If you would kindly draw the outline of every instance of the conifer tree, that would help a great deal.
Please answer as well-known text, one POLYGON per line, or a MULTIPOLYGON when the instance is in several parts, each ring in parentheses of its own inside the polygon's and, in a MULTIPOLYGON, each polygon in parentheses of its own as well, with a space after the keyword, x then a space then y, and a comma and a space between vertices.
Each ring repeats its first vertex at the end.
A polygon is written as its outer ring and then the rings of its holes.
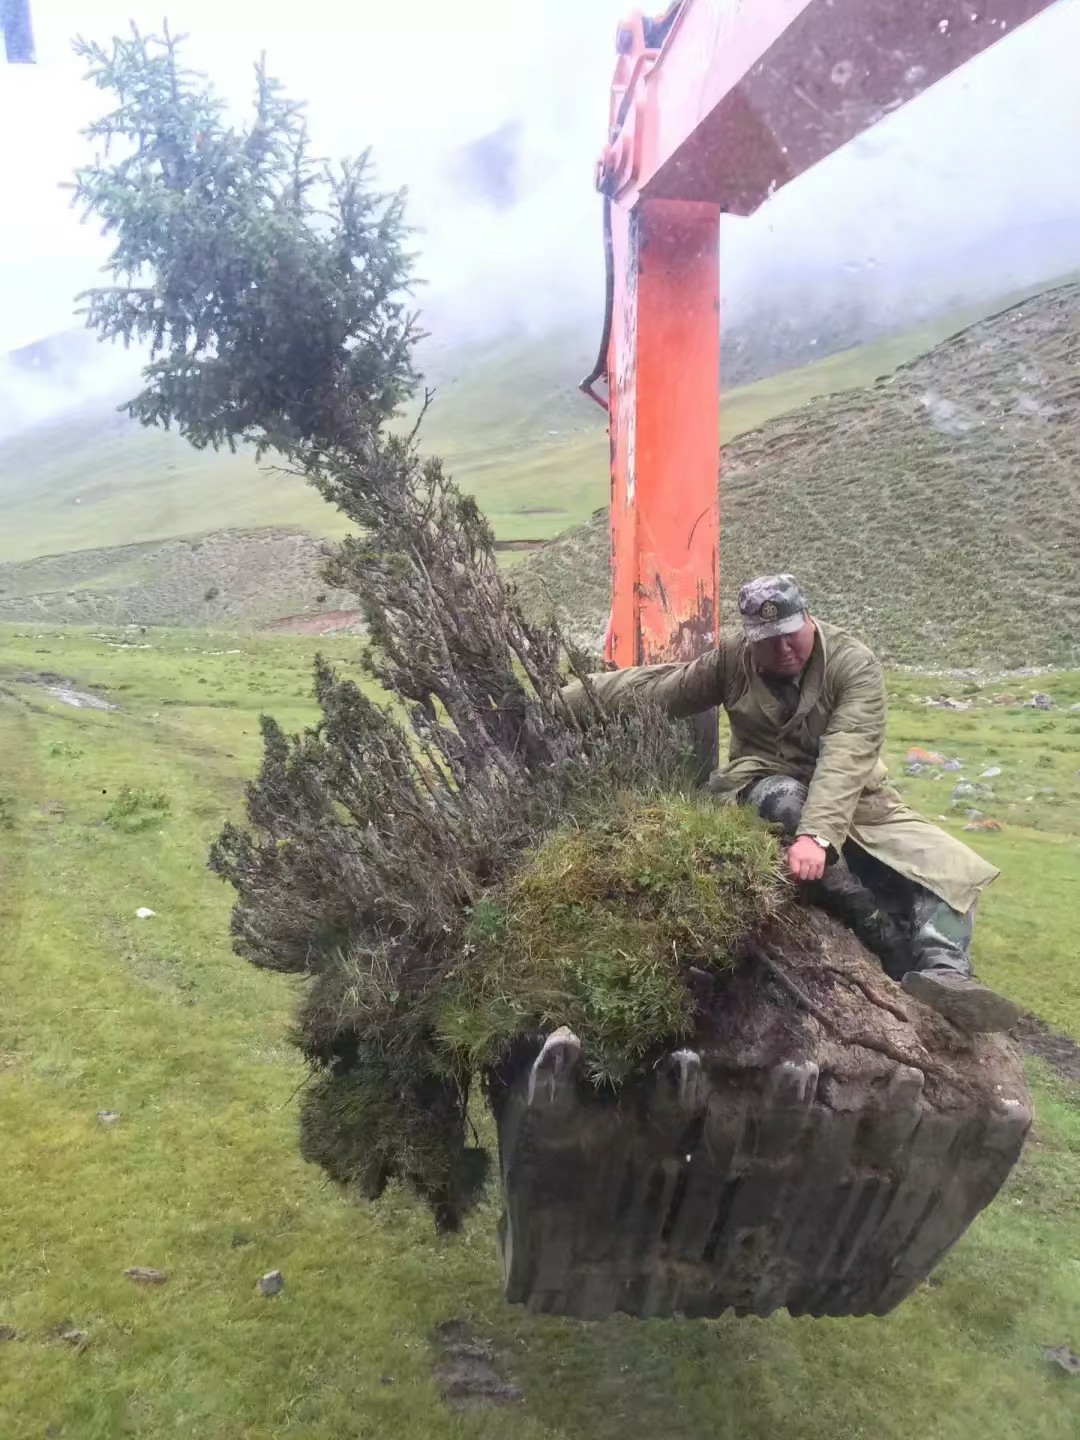
POLYGON ((466 1143, 470 1072, 449 1062, 436 1043, 435 1000, 463 950, 475 902, 563 812, 572 797, 680 769, 683 747, 638 717, 584 731, 560 704, 560 643, 553 628, 527 623, 501 575, 485 517, 395 419, 418 382, 403 197, 376 191, 367 155, 332 167, 311 158, 302 111, 259 62, 251 122, 238 128, 203 78, 183 66, 181 39, 133 31, 107 47, 78 40, 91 79, 116 105, 87 131, 98 152, 76 177, 75 200, 112 236, 111 283, 87 293, 87 321, 103 338, 151 344, 142 390, 123 407, 141 424, 175 426, 195 447, 249 444, 306 477, 358 527, 328 564, 331 582, 356 592, 369 634, 364 660, 375 690, 341 679, 320 659, 315 666, 320 722, 291 738, 266 717, 262 768, 247 793, 247 828, 228 824, 211 851, 210 866, 237 889, 232 926, 235 950, 260 967, 306 974, 310 981, 295 1037, 312 1068, 301 1106, 302 1151, 335 1178, 376 1197, 392 1177, 404 1177, 430 1202, 439 1226, 453 1227, 484 1179, 485 1157, 466 1143))

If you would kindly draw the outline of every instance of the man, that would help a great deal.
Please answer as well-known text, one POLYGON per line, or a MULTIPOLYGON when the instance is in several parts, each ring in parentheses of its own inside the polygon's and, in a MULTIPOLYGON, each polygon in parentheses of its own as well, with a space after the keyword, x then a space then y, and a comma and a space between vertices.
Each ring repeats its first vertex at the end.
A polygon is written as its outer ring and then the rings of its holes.
MULTIPOLYGON (((793 576, 776 574, 751 581, 738 594, 743 631, 722 635, 716 649, 689 663, 636 667, 591 677, 600 700, 612 706, 633 698, 658 704, 675 718, 722 706, 728 714, 731 736, 728 764, 713 774, 708 787, 723 800, 753 805, 765 819, 781 824, 787 837, 786 862, 793 879, 811 888, 811 898, 843 917, 906 990, 963 1029, 975 1032, 1009 1029, 1020 1016, 1016 1006, 974 980, 969 954, 975 902, 999 872, 974 852, 903 804, 881 760, 887 712, 883 670, 873 653, 855 638, 810 616, 806 597, 793 576)), ((562 693, 572 707, 580 702, 582 687, 577 681, 562 693)))

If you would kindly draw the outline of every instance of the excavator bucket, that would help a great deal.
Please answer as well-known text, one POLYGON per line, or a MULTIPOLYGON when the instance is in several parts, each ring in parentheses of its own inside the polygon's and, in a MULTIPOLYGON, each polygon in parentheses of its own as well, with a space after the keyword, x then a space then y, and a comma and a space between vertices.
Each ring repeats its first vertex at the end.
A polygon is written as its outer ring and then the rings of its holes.
POLYGON ((597 1320, 619 1311, 638 1317, 769 1314, 782 1306, 797 1315, 884 1315, 912 1293, 998 1191, 1020 1154, 1032 1117, 1020 1056, 1011 1042, 999 1036, 965 1037, 898 989, 846 931, 822 915, 818 954, 788 957, 795 986, 830 1023, 828 1027, 756 969, 722 977, 697 1036, 685 1048, 663 1056, 618 1095, 597 1091, 584 1074, 587 1058, 568 1031, 515 1056, 489 1083, 498 1130, 505 1210, 500 1229, 506 1298, 533 1311, 597 1320))

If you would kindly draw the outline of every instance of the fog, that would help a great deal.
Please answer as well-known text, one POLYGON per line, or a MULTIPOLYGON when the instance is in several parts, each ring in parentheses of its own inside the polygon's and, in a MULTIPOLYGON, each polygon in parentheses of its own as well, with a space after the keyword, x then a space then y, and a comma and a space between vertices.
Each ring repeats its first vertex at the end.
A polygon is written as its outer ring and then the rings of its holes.
MULTIPOLYGON (((261 49, 294 95, 306 98, 315 145, 325 154, 351 153, 371 144, 386 187, 408 184, 424 289, 418 294, 427 324, 442 345, 569 325, 591 332, 603 308, 600 211, 591 176, 604 136, 615 23, 626 6, 607 0, 550 0, 542 7, 507 6, 502 0, 463 0, 460 5, 353 6, 346 21, 333 0, 308 0, 297 30, 296 7, 281 0, 179 0, 169 8, 173 30, 190 32, 189 57, 238 110, 250 95, 250 63, 261 49)), ((1075 157, 1080 101, 1071 63, 1080 50, 1080 0, 1060 0, 1055 7, 775 196, 751 219, 725 221, 721 267, 725 326, 732 333, 782 320, 794 361, 816 342, 844 343, 1080 268, 1080 170, 1075 157)), ((22 137, 0 157, 0 181, 7 211, 0 233, 0 353, 72 327, 72 294, 95 280, 105 243, 71 211, 58 185, 87 153, 78 133, 99 102, 67 48, 76 30, 100 40, 122 29, 132 13, 148 31, 160 25, 157 7, 54 0, 36 6, 38 67, 0 67, 0 117, 5 135, 22 137)), ((62 384, 8 365, 0 373, 0 426, 54 412, 123 383, 132 360, 97 353, 83 375, 66 373, 62 384)))

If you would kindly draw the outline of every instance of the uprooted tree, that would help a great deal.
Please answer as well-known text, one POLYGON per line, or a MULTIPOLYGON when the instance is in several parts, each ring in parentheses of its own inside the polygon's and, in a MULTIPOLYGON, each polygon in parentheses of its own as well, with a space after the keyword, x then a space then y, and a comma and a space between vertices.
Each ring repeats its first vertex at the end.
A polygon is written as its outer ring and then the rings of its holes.
MULTIPOLYGON (((233 930, 237 951, 262 967, 311 975, 297 1038, 313 1069, 302 1107, 303 1150, 336 1177, 377 1195, 393 1175, 405 1176, 429 1198, 441 1224, 452 1224, 484 1176, 482 1156, 465 1145, 468 1084, 485 1046, 440 1032, 462 1019, 445 1019, 461 957, 482 953, 496 905, 490 898, 523 851, 570 814, 596 813, 621 788, 661 790, 681 782, 688 755, 679 737, 640 716, 584 729, 559 704, 562 653, 556 632, 525 621, 497 567, 486 519, 394 419, 418 385, 403 197, 374 189, 367 156, 332 167, 311 158, 302 113, 259 64, 253 117, 246 129, 234 126, 202 77, 184 68, 178 39, 133 33, 106 48, 79 40, 92 81, 118 101, 87 133, 101 147, 93 163, 76 172, 75 199, 115 237, 109 284, 85 295, 88 323, 106 338, 150 344, 144 389, 124 407, 137 421, 175 427, 196 446, 250 444, 307 478, 359 528, 327 562, 332 582, 357 593, 367 626, 366 685, 338 678, 322 660, 315 664, 320 723, 293 738, 265 718, 263 765, 248 794, 248 830, 228 825, 211 852, 211 867, 237 888, 233 930)), ((551 1017, 525 993, 492 1025, 492 1054, 507 1025, 526 1031, 551 1017)))
MULTIPOLYGON (((780 873, 776 841, 753 819, 694 797, 688 739, 644 709, 617 718, 604 715, 585 679, 588 724, 568 712, 559 695, 566 667, 583 674, 553 627, 527 621, 495 562, 491 531, 477 507, 419 447, 401 412, 419 388, 403 197, 375 189, 366 155, 333 168, 310 155, 302 111, 258 65, 252 119, 238 128, 202 78, 184 68, 177 39, 133 34, 106 47, 78 41, 91 78, 116 104, 87 131, 98 153, 76 176, 75 200, 114 237, 109 284, 86 294, 87 321, 102 337, 149 345, 143 390, 124 407, 140 423, 175 427, 197 447, 248 444, 309 481, 357 527, 328 560, 328 578, 357 595, 368 631, 362 684, 315 662, 319 723, 292 737, 266 717, 262 769, 247 790, 247 828, 226 824, 209 862, 237 891, 232 926, 235 949, 259 967, 309 976, 295 1037, 311 1068, 300 1111, 303 1153, 371 1197, 401 1177, 428 1200, 441 1227, 454 1226, 485 1178, 484 1153, 467 1143, 469 1086, 560 1025, 572 1026, 595 1086, 613 1089, 646 1072, 698 1023, 701 985, 752 955, 806 1024, 830 1026, 827 1009, 778 972, 757 938, 808 935, 780 873)), ((866 1027, 839 1040, 963 1089, 962 1078, 866 1027)), ((864 982, 835 971, 850 998, 895 1028, 897 1012, 864 982)), ((787 1020, 776 1032, 790 1048, 798 1037, 787 1020)))

